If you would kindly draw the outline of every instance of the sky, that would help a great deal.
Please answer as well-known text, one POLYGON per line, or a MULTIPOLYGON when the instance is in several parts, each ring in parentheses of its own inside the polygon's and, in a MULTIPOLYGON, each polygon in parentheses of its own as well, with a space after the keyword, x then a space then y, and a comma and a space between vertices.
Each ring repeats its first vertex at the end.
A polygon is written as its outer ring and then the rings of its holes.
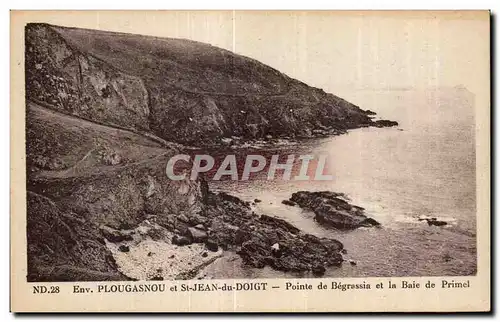
POLYGON ((236 52, 257 58, 300 79, 317 86, 330 89, 345 87, 360 89, 449 86, 463 85, 472 89, 488 70, 489 49, 488 16, 472 15, 413 13, 330 13, 306 12, 295 14, 277 14, 268 16, 257 13, 246 13, 237 17, 236 26, 236 52), (262 31, 257 33, 254 28, 237 28, 240 26, 257 26, 262 31))

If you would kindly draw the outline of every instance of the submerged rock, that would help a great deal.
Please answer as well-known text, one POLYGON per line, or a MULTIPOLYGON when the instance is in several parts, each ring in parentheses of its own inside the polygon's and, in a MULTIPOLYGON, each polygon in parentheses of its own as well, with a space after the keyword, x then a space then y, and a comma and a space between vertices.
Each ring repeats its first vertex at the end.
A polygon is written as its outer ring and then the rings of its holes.
POLYGON ((283 200, 282 203, 283 204, 290 206, 296 206, 296 203, 294 201, 288 200, 283 200))
POLYGON ((397 123, 399 122, 387 120, 378 120, 373 123, 373 126, 378 127, 391 127, 400 125, 397 123))
POLYGON ((297 203, 301 208, 310 209, 315 213, 315 220, 321 224, 340 229, 354 229, 360 227, 367 227, 378 226, 381 224, 372 218, 367 217, 364 213, 364 208, 350 204, 343 199, 345 198, 343 194, 327 191, 316 192, 300 191, 292 194, 291 201, 297 203))
POLYGON ((431 226, 443 226, 447 225, 447 222, 439 220, 436 219, 438 218, 431 218, 429 219, 424 219, 426 220, 428 225, 431 226))

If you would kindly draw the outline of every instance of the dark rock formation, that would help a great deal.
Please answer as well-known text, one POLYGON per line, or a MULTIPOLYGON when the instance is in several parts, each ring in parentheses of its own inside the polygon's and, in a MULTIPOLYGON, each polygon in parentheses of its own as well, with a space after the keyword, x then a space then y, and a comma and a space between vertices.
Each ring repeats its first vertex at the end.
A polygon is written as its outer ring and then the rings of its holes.
POLYGON ((378 120, 374 122, 373 126, 378 127, 391 127, 400 125, 395 121, 386 120, 378 120))
POLYGON ((206 232, 203 230, 193 227, 188 227, 187 230, 186 235, 187 233, 187 237, 195 243, 201 243, 207 240, 208 236, 206 232))
POLYGON ((126 278, 117 271, 115 262, 104 244, 104 240, 97 226, 71 210, 60 207, 52 200, 35 192, 27 191, 27 212, 28 281, 48 282, 53 281, 88 281, 111 280, 125 280, 126 278))
POLYGON ((362 207, 353 205, 344 200, 344 195, 342 194, 328 191, 314 192, 300 191, 299 192, 293 193, 290 199, 301 207, 312 210, 315 214, 315 218, 319 223, 339 229, 352 229, 364 226, 364 227, 379 226, 380 224, 375 220, 366 216, 362 207))
POLYGON ((267 265, 278 270, 300 272, 311 271, 316 265, 331 266, 339 266, 343 262, 341 253, 343 244, 336 240, 317 237, 304 233, 294 226, 282 219, 264 215, 259 216, 251 212, 250 208, 242 201, 235 203, 227 199, 227 194, 216 194, 210 193, 207 197, 210 201, 204 212, 207 219, 211 224, 210 238, 226 249, 235 249, 242 258, 245 264, 255 267, 261 268, 267 265), (280 256, 276 257, 272 249, 275 244, 279 245, 280 256))
MULTIPOLYGON (((375 123, 367 116, 372 114, 334 95, 309 86, 257 61, 210 45, 188 40, 163 38, 57 26, 34 23, 26 25, 26 93, 29 99, 65 114, 69 114, 104 124, 127 129, 180 143, 195 144, 207 143, 220 144, 233 136, 245 139, 319 136, 342 133, 349 129, 369 125, 386 126, 381 123, 375 123)), ((119 155, 108 159, 112 163, 120 162, 119 155)))
POLYGON ((183 236, 179 236, 175 235, 174 236, 172 239, 172 244, 180 246, 184 246, 189 245, 192 243, 192 240, 187 237, 183 236))
POLYGON ((127 279, 119 273, 109 251, 105 245, 105 241, 128 240, 127 234, 117 230, 130 230, 146 220, 155 222, 171 231, 184 232, 171 240, 174 244, 185 246, 196 240, 205 243, 207 250, 216 251, 220 248, 237 250, 246 264, 258 267, 268 265, 278 270, 293 271, 307 271, 319 263, 324 266, 341 265, 342 244, 334 240, 317 238, 306 234, 282 219, 254 214, 246 202, 225 193, 213 194, 206 187, 204 181, 171 181, 164 174, 164 166, 171 155, 178 153, 176 148, 162 146, 155 141, 132 132, 104 126, 29 103, 27 109, 27 146, 28 228, 28 277, 29 281, 94 280, 122 280, 127 279), (116 165, 105 164, 97 151, 111 151, 123 156, 121 163, 116 165), (40 158, 63 160, 65 167, 58 169, 44 169, 35 161, 40 158), (192 232, 190 238, 184 236, 190 229, 207 234, 207 238, 198 239, 192 232), (272 255, 272 246, 279 242, 281 255, 278 259, 272 255))
POLYGON ((100 229, 101 232, 104 237, 105 238, 109 241, 114 243, 118 243, 124 241, 130 241, 134 239, 131 235, 120 230, 118 230, 105 226, 101 226, 100 229))
POLYGON ((130 250, 129 246, 125 245, 120 245, 118 249, 119 251, 124 252, 129 252, 130 250))
MULTIPOLYGON (((343 260, 341 253, 343 246, 338 240, 319 238, 305 233, 285 220, 265 215, 258 215, 252 212, 250 208, 244 201, 225 193, 217 193, 208 192, 205 197, 206 205, 199 214, 192 214, 188 221, 193 222, 192 218, 203 219, 205 227, 210 227, 208 232, 203 238, 207 237, 205 244, 207 250, 215 252, 221 247, 226 250, 231 249, 236 251, 242 258, 244 263, 257 268, 261 268, 267 265, 275 269, 283 271, 303 272, 315 270, 318 275, 318 267, 340 266, 343 260), (275 250, 274 245, 279 245, 279 251, 275 250)), ((193 241, 203 243, 202 239, 191 238, 193 241)), ((194 227, 189 227, 186 231, 192 231, 194 227)), ((179 238, 174 241, 179 245, 179 238)))
POLYGON ((117 280, 126 278, 118 273, 110 252, 105 245, 105 240, 112 242, 125 241, 131 238, 126 233, 118 231, 132 229, 151 215, 156 215, 156 222, 172 229, 174 215, 184 212, 195 213, 204 207, 199 181, 171 181, 165 175, 165 165, 171 155, 177 154, 178 150, 132 132, 101 125, 51 110, 30 102, 27 106, 26 131, 26 159, 28 200, 27 206, 28 266, 28 281, 62 281, 72 277, 75 281, 94 280, 117 280), (112 165, 103 160, 102 155, 117 153, 123 156, 120 164, 112 165), (52 164, 57 159, 60 167, 47 167, 43 164, 52 164))
MULTIPOLYGON (((365 126, 393 126, 389 121, 375 123, 369 118, 370 113, 336 96, 309 86, 257 61, 209 45, 187 40, 159 38, 29 23, 25 32, 26 132, 28 281, 90 281, 127 279, 119 273, 106 243, 128 241, 131 237, 122 230, 132 230, 147 219, 174 233, 172 243, 183 247, 194 242, 205 243, 207 250, 232 249, 238 252, 246 264, 256 267, 270 266, 281 271, 311 271, 321 275, 327 267, 342 264, 342 244, 336 240, 321 238, 306 234, 282 219, 254 214, 247 203, 226 193, 211 194, 204 179, 172 181, 165 174, 165 164, 184 147, 176 143, 199 144, 215 144, 265 138, 271 140, 342 134, 348 129, 365 126), (275 243, 279 245, 279 252, 273 251, 275 243)), ((344 227, 375 224, 363 215, 359 207, 345 205, 337 198, 325 203, 297 202, 316 211, 318 221, 344 227)), ((152 240, 160 240, 167 237, 151 230, 152 240)))
POLYGON ((208 239, 205 243, 206 248, 210 251, 215 252, 217 252, 219 248, 217 242, 211 239, 208 239))
POLYGON ((293 201, 289 200, 283 200, 282 203, 283 204, 290 206, 294 206, 298 205, 293 201))
POLYGON ((438 219, 434 217, 432 218, 428 218, 418 219, 421 220, 425 220, 429 226, 443 226, 447 225, 447 222, 440 220, 436 220, 438 219))
POLYGON ((316 276, 321 276, 325 274, 326 268, 325 267, 321 265, 317 265, 312 268, 312 273, 316 276))

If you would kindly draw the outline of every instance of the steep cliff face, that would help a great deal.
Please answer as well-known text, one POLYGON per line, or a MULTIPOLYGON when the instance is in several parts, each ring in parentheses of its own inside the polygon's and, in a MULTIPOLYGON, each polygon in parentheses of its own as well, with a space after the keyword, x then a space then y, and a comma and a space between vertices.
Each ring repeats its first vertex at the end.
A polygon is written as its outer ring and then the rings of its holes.
POLYGON ((140 78, 125 74, 112 66, 92 56, 74 49, 53 29, 42 25, 29 25, 26 29, 26 93, 29 98, 49 105, 61 112, 74 115, 91 120, 132 129, 143 130, 149 130, 149 118, 148 95, 143 82, 140 78))
MULTIPOLYGON (((207 250, 217 251, 219 247, 238 250, 245 262, 256 267, 267 265, 280 270, 324 272, 324 267, 315 267, 316 262, 340 266, 342 245, 338 241, 314 238, 281 220, 255 214, 242 200, 224 194, 214 195, 203 181, 172 181, 165 175, 165 166, 172 155, 179 153, 179 143, 199 145, 221 143, 224 138, 235 136, 250 139, 268 136, 310 136, 316 133, 339 133, 349 128, 374 125, 366 112, 338 97, 308 86, 254 60, 209 45, 187 40, 159 38, 53 26, 45 24, 27 24, 25 33, 26 129, 28 281, 95 280, 125 280, 112 252, 128 252, 142 242, 161 243, 169 250, 198 240, 188 233, 196 230, 205 237, 207 250), (272 259, 272 245, 283 245, 281 259, 272 259), (155 236, 148 236, 144 226, 155 236), (173 233, 176 239, 167 240, 173 233)), ((143 256, 152 259, 152 251, 143 256)))
POLYGON ((153 134, 169 141, 191 144, 218 143, 223 137, 238 136, 246 138, 260 138, 267 135, 280 136, 309 136, 315 130, 334 132, 373 124, 366 112, 342 99, 288 77, 276 70, 259 62, 210 45, 188 40, 163 38, 54 26, 43 24, 29 24, 26 28, 26 88, 28 96, 34 100, 48 104, 62 112, 106 124, 153 134))
POLYGON ((106 247, 101 231, 104 226, 113 229, 127 229, 135 226, 154 215, 160 225, 172 228, 171 221, 181 213, 197 214, 202 208, 203 190, 198 181, 172 181, 164 174, 168 158, 179 152, 173 147, 165 146, 145 137, 132 132, 101 125, 42 107, 28 101, 26 139, 27 165, 28 281, 61 280, 98 280, 125 279, 117 272, 112 256, 106 247))
POLYGON ((284 220, 254 213, 247 202, 223 193, 217 194, 209 192, 206 182, 189 180, 171 181, 165 173, 165 166, 172 155, 179 153, 176 147, 162 144, 131 131, 98 124, 46 108, 28 101, 26 119, 27 191, 28 281, 82 281, 123 280, 133 278, 192 278, 199 268, 221 255, 220 249, 237 251, 246 264, 259 268, 267 265, 281 271, 324 273, 325 267, 341 265, 343 244, 335 240, 315 237, 304 233, 284 220), (280 255, 272 252, 275 244, 280 244, 280 255))

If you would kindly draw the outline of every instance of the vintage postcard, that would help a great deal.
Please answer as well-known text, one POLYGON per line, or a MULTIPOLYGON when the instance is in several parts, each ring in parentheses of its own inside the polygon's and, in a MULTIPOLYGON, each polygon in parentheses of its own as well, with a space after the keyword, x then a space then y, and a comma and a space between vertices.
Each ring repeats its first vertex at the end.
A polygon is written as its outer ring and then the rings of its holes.
POLYGON ((11 311, 18 312, 455 312, 490 310, 490 11, 222 11, 11 11, 11 311))

